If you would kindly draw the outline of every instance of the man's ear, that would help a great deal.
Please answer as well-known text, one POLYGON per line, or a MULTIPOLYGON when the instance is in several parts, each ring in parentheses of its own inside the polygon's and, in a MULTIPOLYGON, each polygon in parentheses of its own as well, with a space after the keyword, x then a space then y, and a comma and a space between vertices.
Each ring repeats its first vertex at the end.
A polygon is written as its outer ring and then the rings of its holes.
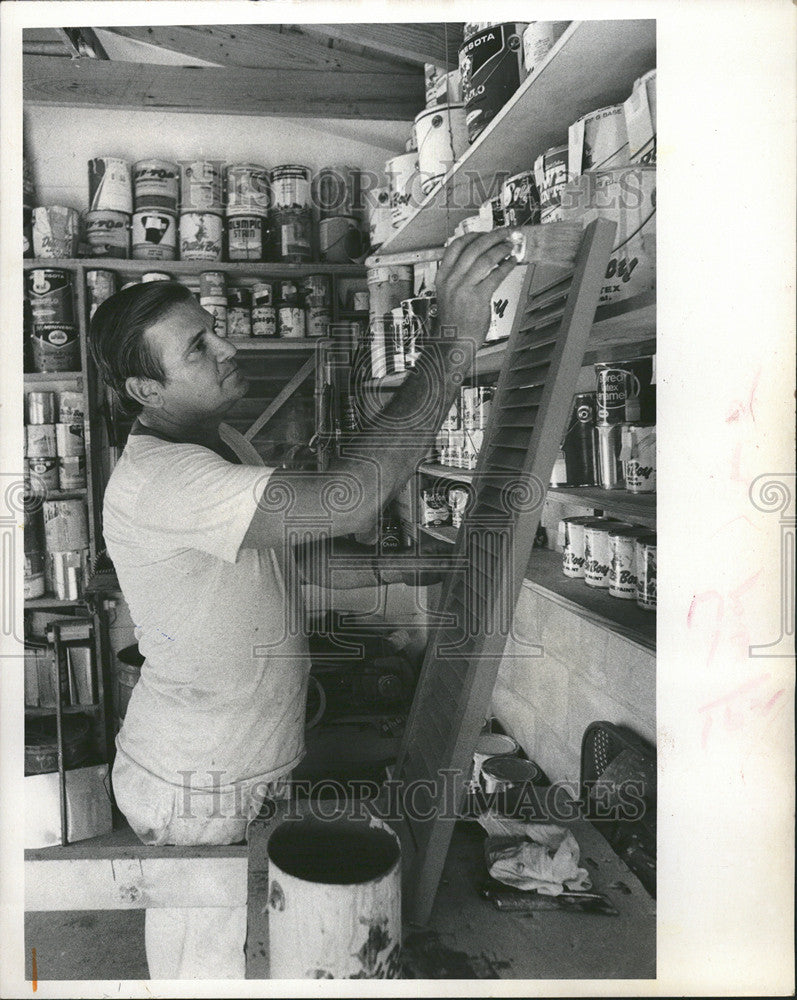
POLYGON ((154 379, 141 376, 129 376, 124 383, 128 395, 137 402, 143 406, 151 408, 160 408, 163 404, 161 389, 161 384, 154 379))

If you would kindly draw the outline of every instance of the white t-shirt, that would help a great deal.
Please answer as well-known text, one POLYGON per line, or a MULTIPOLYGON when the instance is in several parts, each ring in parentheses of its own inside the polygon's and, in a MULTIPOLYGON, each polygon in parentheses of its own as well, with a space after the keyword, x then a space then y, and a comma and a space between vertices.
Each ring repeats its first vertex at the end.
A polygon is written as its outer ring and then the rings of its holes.
POLYGON ((104 498, 104 536, 135 625, 141 654, 146 658, 117 741, 122 750, 137 763, 167 781, 181 783, 188 770, 192 787, 224 786, 258 776, 267 780, 291 770, 303 756, 306 689, 310 663, 306 639, 290 623, 303 620, 298 591, 287 605, 284 555, 274 550, 239 548, 270 474, 251 445, 236 431, 222 424, 221 437, 246 464, 232 464, 204 446, 163 440, 147 434, 131 434, 109 481, 104 498))

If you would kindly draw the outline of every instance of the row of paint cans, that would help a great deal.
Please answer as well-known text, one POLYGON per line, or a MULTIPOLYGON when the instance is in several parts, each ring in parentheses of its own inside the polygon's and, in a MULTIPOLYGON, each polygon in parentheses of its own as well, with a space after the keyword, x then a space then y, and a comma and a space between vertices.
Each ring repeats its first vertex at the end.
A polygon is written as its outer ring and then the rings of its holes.
POLYGON ((52 490, 73 490, 85 487, 86 481, 84 427, 83 421, 72 423, 44 424, 28 424, 25 429, 25 472, 26 492, 32 495, 45 495, 52 490))
MULTIPOLYGON (((225 170, 227 258, 231 261, 264 260, 268 232, 267 219, 270 203, 270 181, 268 169, 256 163, 229 165, 225 170)), ((235 328, 240 329, 243 323, 243 316, 236 313, 235 328)))
POLYGON ((647 610, 656 610, 657 535, 648 529, 609 518, 585 516, 564 518, 559 524, 559 540, 563 556, 562 569, 564 575, 573 579, 584 579, 586 585, 596 589, 605 589, 613 597, 628 600, 636 600, 637 605, 647 610))
POLYGON ((49 423, 27 424, 25 430, 25 457, 45 457, 49 456, 66 457, 72 457, 85 454, 84 426, 81 421, 71 423, 49 423))
POLYGON ((37 207, 32 210, 32 226, 31 237, 34 257, 38 259, 71 259, 77 257, 80 233, 80 215, 76 210, 65 206, 55 205, 37 207))
POLYGON ((473 142, 490 123, 519 87, 524 77, 523 64, 523 35, 528 23, 511 23, 492 24, 466 37, 459 51, 459 65, 469 141, 473 142))
POLYGON ((622 424, 599 425, 595 428, 597 457, 596 466, 597 485, 604 489, 624 489, 633 493, 651 493, 656 491, 656 428, 654 424, 647 424, 627 422, 622 424))
POLYGON ((88 522, 85 503, 82 499, 47 500, 42 504, 45 546, 45 556, 44 573, 46 590, 59 599, 77 599, 82 596, 89 576, 89 543, 88 522))
POLYGON ((56 268, 34 268, 25 273, 25 291, 30 311, 33 371, 40 372, 75 371, 80 370, 80 348, 75 317, 74 298, 70 271, 56 268))
POLYGON ((71 390, 64 390, 58 393, 50 390, 33 390, 27 393, 25 413, 27 424, 36 425, 42 425, 60 423, 73 423, 84 420, 84 406, 82 393, 71 390))

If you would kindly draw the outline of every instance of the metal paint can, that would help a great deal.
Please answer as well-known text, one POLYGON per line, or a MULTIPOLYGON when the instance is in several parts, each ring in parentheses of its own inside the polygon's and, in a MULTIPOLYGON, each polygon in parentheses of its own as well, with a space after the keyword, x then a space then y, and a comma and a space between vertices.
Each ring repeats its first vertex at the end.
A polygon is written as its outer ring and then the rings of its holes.
POLYGON ((655 611, 657 604, 657 535, 652 532, 635 539, 635 560, 637 584, 636 599, 637 605, 645 610, 655 611))
POLYGON ((27 394, 27 424, 32 425, 52 425, 56 423, 57 413, 55 393, 50 391, 32 391, 27 394))
POLYGON ((77 328, 74 324, 54 323, 35 323, 31 340, 34 372, 77 372, 80 368, 80 351, 77 328))
POLYGON ((312 337, 325 337, 329 335, 329 330, 331 322, 331 314, 328 307, 322 306, 308 306, 306 309, 306 318, 307 336, 312 337))
POLYGON ((55 424, 28 424, 25 429, 25 456, 30 457, 48 457, 57 455, 55 424))
POLYGON ((306 263, 312 259, 312 213, 309 209, 283 209, 275 211, 273 218, 274 253, 278 261, 292 263, 306 263))
POLYGON ((329 310, 331 306, 331 281, 328 275, 319 274, 317 275, 308 275, 303 280, 301 290, 304 298, 305 304, 309 306, 324 307, 329 310))
POLYGON ((27 484, 29 492, 34 495, 45 495, 51 490, 57 490, 59 486, 58 463, 57 456, 39 456, 24 459, 27 484))
POLYGON ((306 323, 305 310, 299 305, 280 305, 278 312, 278 337, 286 339, 304 338, 306 334, 306 323))
POLYGON ((391 227, 395 229, 403 225, 414 212, 423 199, 423 193, 420 176, 417 150, 395 156, 385 162, 385 171, 388 181, 391 227))
POLYGON ((226 282, 226 276, 224 272, 212 271, 206 271, 199 274, 199 288, 200 300, 205 299, 213 299, 217 298, 222 299, 226 302, 227 293, 226 282))
POLYGON ((562 546, 562 570, 564 575, 570 578, 584 578, 584 526, 596 520, 606 523, 606 519, 598 519, 591 516, 574 516, 560 520, 558 530, 559 542, 562 546))
POLYGON ((252 296, 249 288, 235 287, 229 289, 227 295, 228 306, 227 321, 229 337, 252 337, 252 323, 251 308, 252 296))
POLYGON ((83 422, 75 423, 60 423, 55 425, 56 443, 56 454, 59 458, 68 457, 73 457, 85 454, 85 431, 83 422))
POLYGON ((485 430, 489 420, 493 391, 493 387, 483 386, 465 387, 461 390, 462 418, 464 430, 485 430))
POLYGON ((84 400, 81 392, 68 390, 60 392, 58 402, 58 423, 82 423, 85 417, 84 408, 84 400))
POLYGON ((612 554, 609 536, 610 532, 616 532, 622 529, 631 529, 633 525, 623 522, 610 522, 600 523, 601 519, 596 518, 584 525, 584 578, 587 585, 594 588, 608 589, 610 573, 612 564, 612 554))
POLYGON ((269 283, 259 283, 254 285, 252 292, 252 302, 251 323, 252 337, 277 337, 277 317, 273 294, 273 286, 269 283))
POLYGON ((486 760, 492 757, 505 755, 516 756, 519 751, 519 744, 509 735, 494 733, 482 733, 478 739, 473 756, 473 770, 471 780, 474 786, 479 784, 482 768, 486 760))
POLYGON ((569 127, 569 157, 568 162, 570 175, 573 179, 588 171, 608 170, 627 166, 629 162, 629 150, 623 105, 613 105, 592 111, 580 118, 569 127))
POLYGON ((249 214, 243 215, 228 216, 226 220, 228 260, 233 261, 262 261, 265 256, 265 243, 268 230, 266 219, 263 215, 249 214))
POLYGON ((539 767, 532 761, 515 756, 504 754, 488 758, 484 762, 481 769, 480 784, 486 794, 490 794, 504 791, 530 784, 538 785, 543 783, 543 776, 539 767))
POLYGON ((134 213, 132 219, 132 259, 174 260, 176 258, 177 224, 176 216, 163 210, 146 209, 134 213))
POLYGON ((425 82, 425 89, 426 107, 430 108, 441 105, 462 103, 462 83, 459 68, 446 73, 446 70, 434 64, 426 63, 424 76, 425 82))
POLYGON ((272 169, 270 176, 273 208, 277 211, 294 210, 310 210, 312 205, 311 196, 311 169, 305 165, 290 164, 277 166, 272 169))
POLYGON ((609 537, 611 556, 611 566, 609 574, 609 594, 614 597, 629 600, 635 600, 637 588, 635 545, 636 539, 649 534, 649 528, 633 528, 627 529, 610 530, 609 537))
POLYGON ((466 39, 459 51, 459 67, 466 113, 469 141, 472 143, 513 95, 524 78, 522 37, 527 25, 523 23, 499 23, 490 26, 466 39))
POLYGON ((404 355, 407 368, 414 368, 420 352, 421 343, 435 335, 437 327, 437 300, 435 296, 420 296, 402 300, 401 305, 404 317, 404 355))
POLYGON ((89 579, 89 552, 87 548, 77 550, 66 550, 50 551, 46 552, 45 573, 45 579, 48 591, 54 594, 58 600, 77 600, 82 596, 89 579))
POLYGON ((88 548, 88 526, 85 502, 81 499, 45 501, 43 505, 43 513, 46 548, 48 552, 64 552, 88 548))
POLYGON ((179 218, 179 256, 181 260, 221 261, 222 257, 223 233, 223 220, 221 215, 207 212, 185 212, 179 218))
POLYGON ((69 259, 77 257, 80 219, 79 213, 74 209, 62 206, 43 206, 32 209, 32 233, 33 257, 43 259, 52 258, 69 259))
POLYGON ((86 486, 86 474, 85 455, 59 457, 57 460, 59 488, 64 491, 80 489, 86 486))
POLYGON ((491 321, 486 340, 491 341, 499 340, 510 335, 515 315, 519 304, 521 291, 526 271, 526 266, 518 266, 511 270, 507 277, 500 284, 491 299, 491 321))
POLYGON ((144 209, 163 209, 176 216, 179 206, 179 187, 180 169, 177 163, 159 159, 147 159, 134 162, 133 169, 134 210, 137 212, 144 209))
POLYGON ((438 185, 452 166, 464 153, 468 147, 468 131, 464 105, 460 104, 442 105, 426 109, 416 116, 415 124, 418 146, 418 167, 421 177, 421 187, 425 196, 438 185))
POLYGON ((110 211, 131 214, 133 210, 130 164, 125 160, 111 157, 97 157, 88 161, 89 211, 110 211))
POLYGON ((322 219, 319 225, 319 254, 322 261, 333 263, 349 263, 357 261, 363 254, 363 237, 357 219, 353 217, 341 216, 335 216, 322 219))
POLYGON ((622 445, 622 424, 617 424, 596 426, 597 452, 597 485, 604 489, 622 489, 624 485, 623 474, 623 466, 620 457, 622 445))
POLYGON ((609 362, 599 362, 594 365, 596 377, 597 399, 596 420, 597 424, 614 424, 626 421, 642 421, 646 423, 655 421, 655 408, 651 386, 653 375, 653 360, 650 356, 625 361, 609 362))
POLYGON ((504 224, 511 227, 538 224, 540 220, 540 199, 533 171, 529 170, 515 175, 507 179, 502 188, 501 196, 504 224))
POLYGON ((222 187, 222 173, 220 161, 197 160, 180 163, 181 176, 180 189, 181 194, 180 207, 182 215, 199 213, 200 214, 210 213, 220 215, 223 210, 222 187))
POLYGON ((28 300, 30 304, 32 321, 35 326, 41 323, 73 323, 75 317, 73 292, 70 272, 62 269, 50 268, 29 270, 26 274, 25 287, 28 300))
POLYGON ((407 370, 405 363, 405 336, 406 319, 403 308, 400 306, 391 310, 392 321, 390 342, 387 346, 387 356, 392 358, 392 373, 399 373, 407 370))
POLYGON ((226 213, 229 218, 235 215, 265 218, 269 211, 271 199, 269 173, 264 166, 248 163, 227 166, 225 171, 226 185, 226 213))
POLYGON ((86 284, 87 302, 90 321, 100 304, 116 292, 117 288, 117 276, 115 272, 103 269, 86 271, 86 284))
POLYGON ((227 325, 227 302, 226 298, 210 297, 200 297, 199 302, 200 306, 214 317, 214 333, 217 337, 226 338, 228 334, 227 325))
POLYGON ((336 216, 359 217, 363 207, 361 189, 361 173, 359 169, 349 166, 329 166, 321 169, 313 178, 312 187, 313 204, 318 209, 320 221, 336 216))
POLYGON ((86 212, 84 216, 84 232, 86 243, 92 257, 107 257, 117 259, 127 259, 130 255, 130 215, 121 212, 100 210, 86 212))
POLYGON ((578 393, 573 398, 573 407, 561 447, 563 466, 555 486, 594 486, 596 482, 596 442, 595 427, 596 393, 578 393))
POLYGON ((560 205, 562 191, 568 180, 568 166, 569 150, 568 145, 560 145, 547 150, 536 159, 534 165, 534 174, 539 195, 542 213, 541 217, 544 222, 545 212, 560 205))
POLYGON ((523 35, 524 69, 527 76, 537 69, 569 25, 570 21, 537 21, 529 23, 523 35))
POLYGON ((449 488, 447 497, 449 506, 451 510, 451 520, 452 526, 459 528, 461 525, 471 496, 470 492, 466 486, 453 486, 449 488))
POLYGON ((644 425, 624 424, 622 430, 622 442, 620 458, 623 465, 625 485, 626 490, 632 493, 654 493, 656 489, 656 427, 652 425, 644 425))

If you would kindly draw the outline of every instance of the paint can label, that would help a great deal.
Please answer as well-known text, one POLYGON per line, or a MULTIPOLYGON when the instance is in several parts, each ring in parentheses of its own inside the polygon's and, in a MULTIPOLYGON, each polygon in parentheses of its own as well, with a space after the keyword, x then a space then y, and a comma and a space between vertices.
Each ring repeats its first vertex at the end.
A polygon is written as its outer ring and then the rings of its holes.
POLYGON ((584 574, 585 582, 588 586, 605 589, 609 587, 609 575, 611 567, 611 553, 608 529, 586 526, 584 532, 584 574))
POLYGON ((181 194, 180 208, 182 213, 222 213, 222 174, 220 161, 197 160, 180 164, 181 176, 180 190, 181 194))
POLYGON ((36 323, 31 340, 33 352, 34 369, 39 372, 64 371, 74 372, 80 370, 80 354, 77 330, 74 325, 54 323, 36 323))
POLYGON ((324 306, 309 306, 307 312, 307 336, 314 337, 325 337, 329 335, 329 329, 331 322, 331 315, 328 307, 324 306))
POLYGON ((133 211, 130 167, 127 161, 118 158, 96 157, 88 161, 89 189, 89 210, 94 211, 111 211, 129 214, 133 211))
POLYGON ((527 24, 505 23, 493 25, 474 35, 465 41, 459 51, 459 61, 463 98, 466 108, 469 142, 473 142, 500 110, 518 88, 523 77, 522 64, 523 59, 522 36, 527 24))
POLYGON ((135 213, 132 218, 132 259, 146 259, 175 260, 177 234, 176 217, 164 211, 147 209, 135 213))
POLYGON ((58 423, 82 423, 84 419, 84 403, 82 393, 75 391, 63 391, 59 394, 58 407, 58 423))
POLYGON ((54 425, 57 417, 56 410, 56 397, 54 392, 46 391, 32 391, 27 394, 27 421, 29 425, 54 425))
POLYGON ((277 319, 276 308, 272 305, 254 305, 251 314, 251 328, 252 336, 257 337, 277 337, 277 319))
POLYGON ((27 485, 31 494, 38 495, 44 495, 51 490, 58 490, 59 484, 57 457, 54 455, 33 457, 26 460, 27 485))
POLYGON ((86 486, 86 468, 84 455, 58 457, 58 472, 59 488, 63 491, 80 489, 86 486))
POLYGON ((56 444, 56 435, 55 424, 49 424, 28 424, 25 429, 25 452, 27 457, 45 457, 57 455, 56 444))
POLYGON ((228 165, 225 172, 226 180, 226 210, 228 217, 234 215, 255 215, 261 217, 267 216, 270 206, 270 187, 269 174, 265 167, 253 164, 228 165))
POLYGON ((616 534, 610 533, 609 537, 611 554, 611 561, 608 590, 610 595, 622 599, 635 600, 636 596, 637 582, 635 563, 635 537, 629 533, 616 534))
POLYGON ((84 218, 84 230, 86 242, 93 257, 110 257, 120 259, 125 259, 129 257, 130 249, 130 216, 124 213, 112 211, 88 211, 84 218))
POLYGON ((223 223, 220 215, 203 212, 189 212, 180 216, 179 229, 179 248, 180 260, 205 260, 216 261, 221 260, 222 252, 223 223))
POLYGON ((73 295, 70 272, 61 269, 47 268, 28 271, 26 275, 26 294, 30 305, 32 320, 35 326, 42 323, 63 323, 70 324, 74 323, 73 295))
POLYGON ((256 215, 249 214, 227 218, 228 252, 228 257, 230 261, 247 260, 262 260, 264 256, 264 246, 265 222, 263 217, 256 215))
POLYGON ((303 308, 299 306, 282 306, 279 308, 278 323, 278 333, 281 338, 301 338, 305 337, 305 312, 303 308))
POLYGON ((56 453, 58 457, 73 457, 85 454, 85 435, 83 422, 77 423, 60 423, 55 425, 56 441, 56 453))
POLYGON ((58 258, 65 259, 77 257, 79 233, 79 214, 76 210, 61 206, 48 206, 33 209, 32 226, 33 253, 35 258, 58 258))

